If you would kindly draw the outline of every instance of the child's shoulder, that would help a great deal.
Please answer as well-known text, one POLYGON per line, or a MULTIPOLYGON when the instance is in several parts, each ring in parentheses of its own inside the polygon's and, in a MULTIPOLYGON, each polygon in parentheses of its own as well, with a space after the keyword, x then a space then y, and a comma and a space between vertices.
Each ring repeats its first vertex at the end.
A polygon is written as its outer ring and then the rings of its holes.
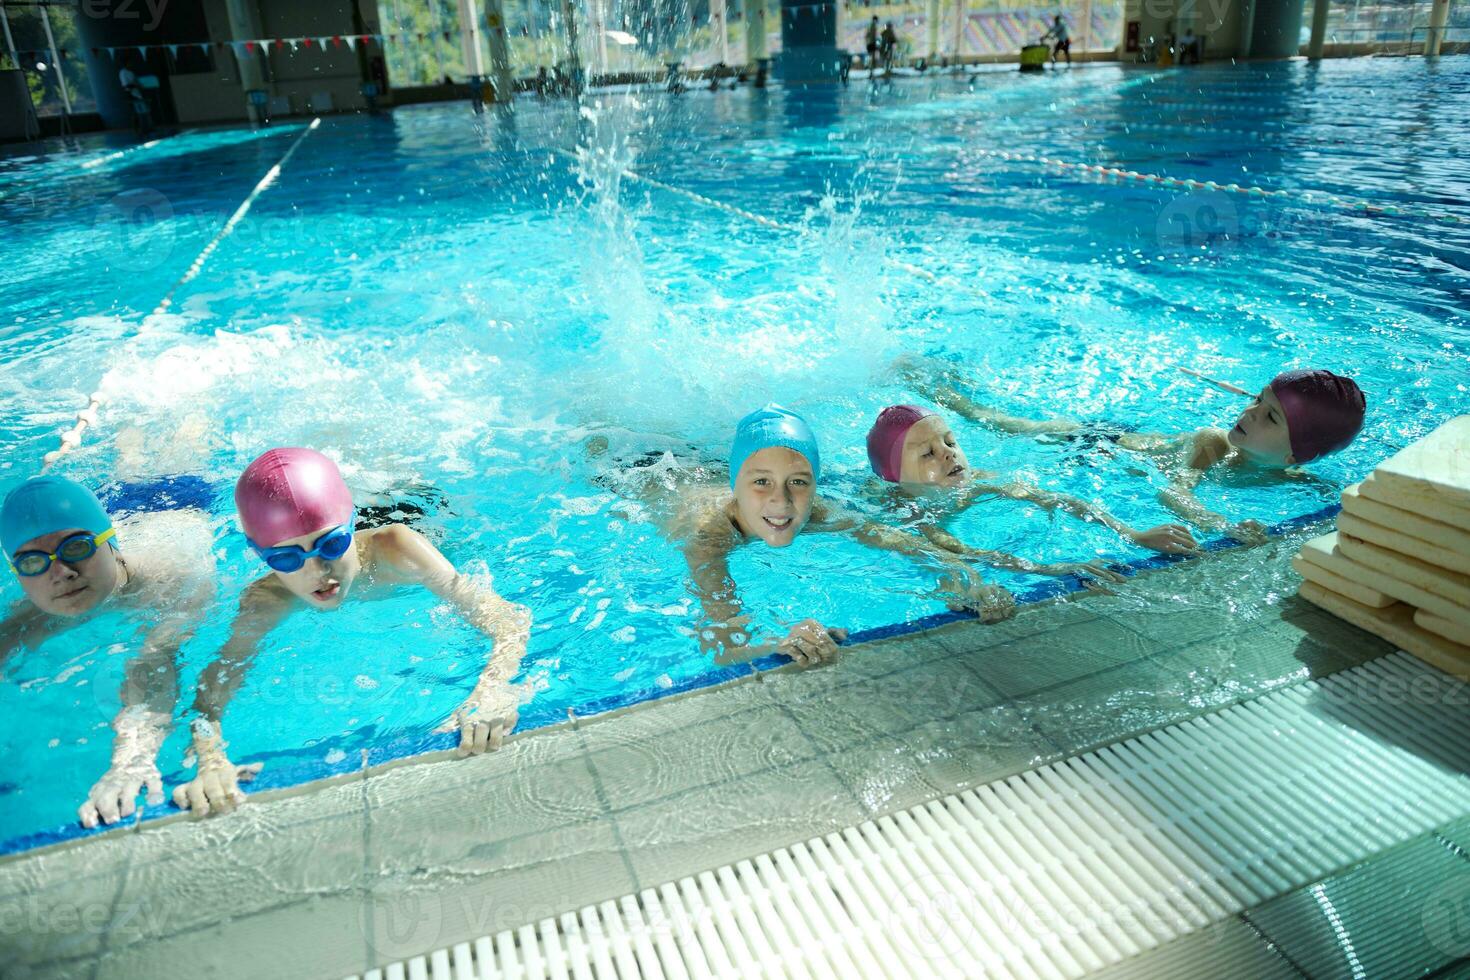
POLYGON ((1189 467, 1195 469, 1206 469, 1230 455, 1233 451, 1228 439, 1226 430, 1216 427, 1207 427, 1196 430, 1189 444, 1190 449, 1189 467))
POLYGON ((355 532, 360 549, 360 557, 364 565, 372 565, 382 561, 392 565, 423 558, 426 552, 437 554, 437 550, 430 541, 409 525, 401 523, 389 523, 355 532))

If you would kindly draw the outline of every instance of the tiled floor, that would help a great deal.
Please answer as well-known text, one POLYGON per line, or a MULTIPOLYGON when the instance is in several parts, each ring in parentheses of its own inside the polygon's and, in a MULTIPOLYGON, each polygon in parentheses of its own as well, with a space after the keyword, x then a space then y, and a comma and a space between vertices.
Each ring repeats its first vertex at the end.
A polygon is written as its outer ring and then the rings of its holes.
POLYGON ((298 795, 253 801, 234 816, 158 825, 0 864, 0 956, 9 976, 156 978, 181 963, 215 976, 335 977, 572 909, 821 834, 1388 652, 1388 646, 1293 599, 1295 539, 1158 572, 1107 594, 1025 611, 993 628, 969 624, 851 649, 834 667, 784 672, 517 739, 490 757, 393 767, 298 795))

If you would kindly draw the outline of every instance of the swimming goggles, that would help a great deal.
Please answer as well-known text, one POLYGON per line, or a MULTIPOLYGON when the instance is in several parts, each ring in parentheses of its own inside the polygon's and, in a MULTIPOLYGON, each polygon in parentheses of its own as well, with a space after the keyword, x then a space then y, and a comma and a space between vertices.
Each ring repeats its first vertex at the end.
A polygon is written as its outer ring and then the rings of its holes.
POLYGON ((330 530, 316 540, 310 551, 295 545, 281 547, 263 548, 246 538, 249 544, 269 567, 278 572, 289 573, 300 570, 309 558, 318 557, 325 561, 331 561, 341 558, 352 544, 353 532, 350 524, 344 524, 330 530))
POLYGON ((34 577, 45 573, 55 561, 59 560, 70 565, 75 565, 90 559, 96 552, 99 546, 114 537, 116 529, 111 528, 95 536, 84 531, 69 536, 61 541, 55 554, 51 554, 38 550, 18 552, 12 559, 11 568, 20 577, 34 577))

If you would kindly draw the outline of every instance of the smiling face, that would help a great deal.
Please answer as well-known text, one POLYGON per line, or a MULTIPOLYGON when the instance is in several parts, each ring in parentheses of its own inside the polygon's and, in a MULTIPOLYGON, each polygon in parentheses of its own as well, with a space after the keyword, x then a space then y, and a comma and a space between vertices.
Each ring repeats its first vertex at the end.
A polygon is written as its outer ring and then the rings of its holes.
MULTIPOLYGON (((102 603, 116 589, 120 576, 117 554, 109 544, 104 544, 89 558, 74 565, 56 558, 44 573, 34 576, 16 576, 25 594, 38 608, 49 614, 72 617, 84 615, 102 603)), ((53 555, 62 541, 73 535, 86 532, 79 528, 72 528, 36 538, 23 544, 18 551, 41 551, 53 555)))
POLYGON ((740 468, 734 489, 737 521, 743 533, 760 539, 772 547, 784 547, 790 544, 810 517, 815 495, 815 481, 810 462, 801 454, 785 447, 769 447, 750 455, 740 468))
POLYGON ((1291 450, 1291 440, 1285 413, 1274 391, 1268 384, 1256 397, 1238 419, 1235 425, 1226 435, 1230 444, 1261 465, 1286 466, 1296 462, 1291 450))
MULTIPOLYGON (((329 561, 317 556, 309 557, 301 568, 293 572, 271 571, 283 586, 315 608, 325 610, 334 609, 341 605, 360 569, 355 536, 353 542, 340 558, 329 561)), ((339 525, 328 525, 307 534, 277 542, 271 547, 284 547, 297 546, 309 551, 313 548, 317 540, 339 525)))
POLYGON ((899 477, 899 483, 947 487, 960 486, 970 477, 968 460, 947 423, 939 415, 929 415, 914 423, 905 435, 899 477))

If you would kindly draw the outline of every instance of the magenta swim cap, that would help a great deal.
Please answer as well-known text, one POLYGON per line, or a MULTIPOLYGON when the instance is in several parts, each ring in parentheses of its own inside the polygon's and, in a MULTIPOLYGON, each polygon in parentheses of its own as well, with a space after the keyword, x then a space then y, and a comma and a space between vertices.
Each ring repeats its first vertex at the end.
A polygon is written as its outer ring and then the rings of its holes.
POLYGON ((327 457, 313 450, 301 448, 274 448, 261 455, 248 466, 237 482, 235 500, 241 526, 253 545, 269 549, 286 540, 351 521, 354 509, 350 493, 336 465, 327 457))
POLYGON ((867 435, 867 447, 870 464, 875 474, 887 482, 899 482, 904 441, 910 428, 924 418, 937 414, 910 404, 890 406, 882 410, 867 435))
POLYGON ((1361 430, 1367 404, 1363 393, 1353 380, 1320 369, 1283 372, 1271 382, 1271 387, 1282 407, 1287 421, 1292 454, 1299 465, 1347 447, 1361 430))

